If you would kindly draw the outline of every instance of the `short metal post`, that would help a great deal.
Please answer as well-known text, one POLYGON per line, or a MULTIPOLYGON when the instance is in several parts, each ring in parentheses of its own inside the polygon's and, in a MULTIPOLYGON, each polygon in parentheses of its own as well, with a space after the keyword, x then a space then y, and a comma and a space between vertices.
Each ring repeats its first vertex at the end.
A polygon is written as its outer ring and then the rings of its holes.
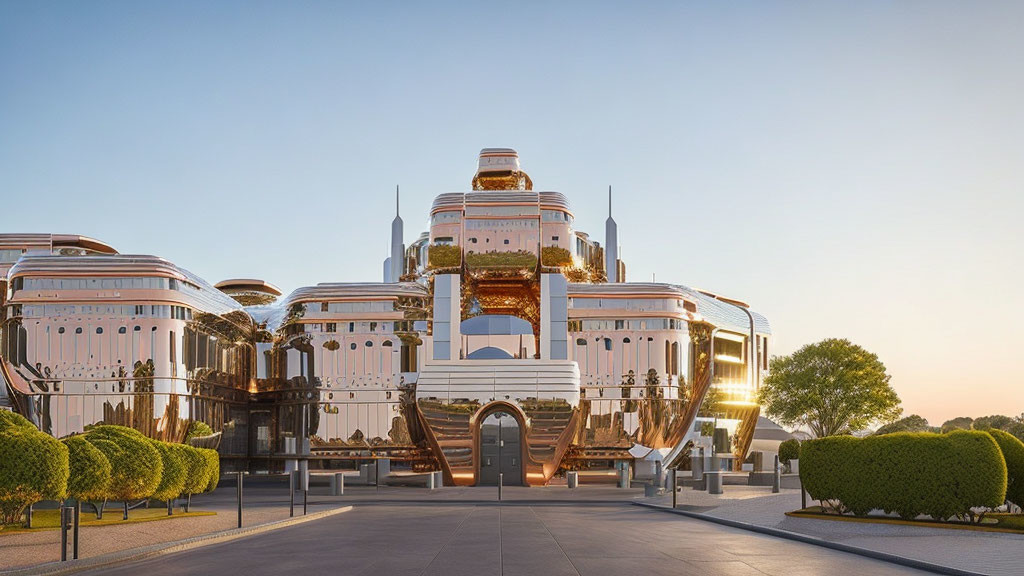
POLYGON ((241 528, 243 524, 243 472, 239 471, 237 474, 237 527, 241 528))
POLYGON ((775 455, 774 459, 773 480, 772 489, 772 493, 779 493, 780 489, 781 481, 779 456, 775 455))
POLYGON ((73 559, 77 560, 79 557, 79 526, 80 520, 81 502, 76 498, 74 508, 73 544, 73 559))
POLYGON ((294 518, 294 505, 295 477, 296 471, 291 471, 293 472, 289 472, 289 485, 290 507, 290 511, 289 516, 294 518))
POLYGON ((375 468, 375 488, 379 493, 380 479, 380 471, 379 462, 380 462, 379 457, 374 460, 375 468))
POLYGON ((28 508, 27 508, 25 513, 26 517, 26 528, 32 529, 33 504, 29 504, 28 508))
POLYGON ((71 507, 64 506, 63 501, 59 508, 59 518, 61 530, 61 544, 62 548, 61 553, 61 562, 67 561, 68 536, 68 532, 71 527, 73 516, 73 511, 71 507))
POLYGON ((677 506, 677 494, 678 496, 677 487, 677 470, 672 468, 671 473, 671 478, 672 500, 672 507, 674 510, 677 506))
POLYGON ((499 473, 498 492, 498 500, 501 501, 502 499, 503 476, 503 473, 499 473))
POLYGON ((303 491, 303 515, 307 515, 308 493, 308 486, 307 489, 303 491))
POLYGON ((801 501, 801 509, 806 509, 807 507, 806 492, 803 486, 802 478, 800 478, 801 501))

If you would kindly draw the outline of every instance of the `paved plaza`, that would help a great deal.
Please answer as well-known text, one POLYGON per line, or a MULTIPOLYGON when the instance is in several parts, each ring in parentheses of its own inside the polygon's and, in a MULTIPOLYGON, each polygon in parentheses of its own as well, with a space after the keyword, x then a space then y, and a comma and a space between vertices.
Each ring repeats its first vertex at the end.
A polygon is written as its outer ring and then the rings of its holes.
MULTIPOLYGON (((505 487, 500 504, 495 488, 450 487, 437 490, 403 487, 347 486, 343 496, 329 496, 326 485, 314 486, 308 501, 310 513, 351 505, 349 512, 228 542, 95 570, 89 574, 151 574, 244 573, 248 576, 296 571, 303 574, 630 574, 766 574, 770 575, 913 574, 921 572, 843 552, 712 523, 632 504, 670 504, 670 494, 646 499, 641 488, 623 490, 608 486, 585 486, 569 491, 564 485, 541 488, 505 487)), ((722 496, 683 488, 679 494, 679 508, 704 515, 775 528, 978 573, 1007 576, 1019 573, 1024 561, 1024 536, 791 518, 783 513, 799 507, 799 491, 789 489, 773 495, 766 487, 728 486, 722 496)), ((196 508, 218 512, 216 516, 84 529, 82 549, 84 559, 218 532, 235 526, 235 488, 227 482, 214 493, 196 497, 196 508)), ((0 536, 0 570, 55 560, 58 549, 58 531, 0 536)), ((288 518, 288 485, 272 478, 251 478, 246 485, 245 526, 288 518)), ((299 493, 295 513, 302 515, 302 499, 299 493)))
MULTIPOLYGON (((998 576, 1018 576, 1024 572, 1024 535, 915 526, 849 522, 790 517, 784 513, 801 508, 800 490, 785 490, 773 495, 767 487, 727 486, 723 495, 712 495, 686 488, 679 492, 677 503, 680 508, 712 517, 784 530, 869 550, 896 555, 960 570, 998 576)), ((671 495, 667 494, 643 501, 671 506, 671 495)))
POLYGON ((540 503, 468 504, 439 501, 426 503, 366 503, 350 512, 228 543, 96 571, 90 574, 133 575, 143 573, 155 575, 217 574, 278 575, 282 573, 348 575, 432 574, 449 576, 466 575, 674 575, 849 575, 916 574, 923 573, 870 559, 676 516, 623 503, 540 503))

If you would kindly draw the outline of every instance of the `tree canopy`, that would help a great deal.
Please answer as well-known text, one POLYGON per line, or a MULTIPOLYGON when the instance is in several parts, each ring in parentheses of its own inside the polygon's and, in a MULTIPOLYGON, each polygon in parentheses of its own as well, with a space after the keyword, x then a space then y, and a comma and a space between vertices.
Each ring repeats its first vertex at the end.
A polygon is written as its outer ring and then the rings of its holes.
POLYGON ((976 419, 964 416, 947 420, 941 427, 941 432, 945 433, 956 429, 975 430, 1000 430, 1009 433, 1024 442, 1024 414, 1013 417, 1002 415, 992 415, 980 417, 976 419))
POLYGON ((941 432, 944 433, 959 429, 969 430, 972 428, 973 418, 967 417, 958 417, 942 423, 941 432))
POLYGON ((817 438, 856 432, 866 428, 874 421, 891 422, 901 415, 900 399, 890 384, 890 378, 884 365, 876 355, 845 339, 827 339, 820 342, 806 345, 789 356, 774 357, 771 361, 769 373, 760 390, 759 399, 766 412, 783 424, 791 426, 806 425, 817 438))
POLYGON ((916 414, 914 414, 882 426, 874 434, 879 435, 900 432, 937 432, 938 428, 933 430, 926 419, 916 414))

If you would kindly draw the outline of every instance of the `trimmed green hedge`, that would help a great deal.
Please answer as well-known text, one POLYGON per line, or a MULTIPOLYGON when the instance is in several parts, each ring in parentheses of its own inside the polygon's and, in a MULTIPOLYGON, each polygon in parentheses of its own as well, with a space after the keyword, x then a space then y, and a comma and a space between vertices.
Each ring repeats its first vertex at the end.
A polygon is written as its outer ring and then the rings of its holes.
POLYGON ((37 430, 36 426, 19 414, 11 411, 0 409, 0 431, 2 431, 13 427, 16 428, 22 428, 27 427, 33 430, 37 430))
POLYGON ((958 430, 944 435, 929 433, 897 433, 860 439, 848 436, 822 438, 803 442, 800 455, 800 474, 804 487, 813 498, 829 504, 840 511, 862 516, 877 508, 909 520, 923 514, 938 520, 976 518, 972 508, 995 508, 1004 502, 1007 486, 1007 467, 999 447, 991 436, 983 432, 958 430))
POLYGON ((792 460, 799 460, 800 456, 800 442, 796 439, 789 439, 780 443, 779 450, 779 459, 781 464, 788 464, 792 460))
POLYGON ((40 500, 59 500, 65 498, 69 474, 69 460, 68 449, 60 441, 31 427, 11 426, 0 430, 0 524, 18 522, 24 509, 29 505, 40 500))
POLYGON ((462 258, 462 248, 458 245, 445 245, 433 244, 428 247, 428 267, 433 268, 444 268, 457 267, 461 266, 462 258))
POLYGON ((556 246, 546 246, 541 249, 541 258, 543 266, 567 266, 571 265, 573 261, 571 252, 567 249, 556 246))
POLYGON ((62 442, 69 450, 70 475, 68 482, 68 495, 79 500, 90 501, 103 499, 111 479, 111 464, 103 452, 94 446, 82 434, 63 438, 62 442))
POLYGON ((994 439, 1000 447, 1007 465, 1007 483, 1006 500, 1019 507, 1024 508, 1024 443, 1011 434, 997 429, 992 429, 987 431, 994 439))
POLYGON ((106 500, 119 500, 124 501, 149 497, 155 492, 160 484, 163 468, 162 456, 152 445, 147 437, 132 428, 110 425, 101 425, 90 430, 84 437, 104 454, 111 464, 111 480, 104 495, 106 500))
POLYGON ((198 449, 206 461, 207 483, 205 489, 206 492, 211 492, 216 489, 220 478, 220 463, 219 454, 216 450, 210 449, 200 448, 198 449))
POLYGON ((150 444, 159 452, 162 464, 162 472, 160 482, 151 497, 157 500, 166 501, 173 499, 182 494, 185 483, 186 465, 181 444, 175 444, 149 439, 150 444))
POLYGON ((185 471, 185 476, 184 483, 181 494, 185 495, 198 494, 204 492, 208 486, 210 473, 207 459, 199 449, 188 445, 184 445, 185 450, 182 454, 185 471))

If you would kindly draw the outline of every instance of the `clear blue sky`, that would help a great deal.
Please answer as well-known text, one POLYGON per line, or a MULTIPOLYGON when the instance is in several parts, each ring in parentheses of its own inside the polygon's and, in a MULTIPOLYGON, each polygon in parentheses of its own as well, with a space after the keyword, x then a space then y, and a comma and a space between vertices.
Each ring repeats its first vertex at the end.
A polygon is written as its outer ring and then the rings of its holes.
POLYGON ((1024 341, 1024 231, 1024 4, 1017 2, 594 3, 564 4, 505 2, 412 5, 403 3, 17 2, 0 1, 0 184, 4 230, 95 235, 126 253, 156 253, 213 281, 229 277, 259 276, 288 290, 320 281, 379 280, 392 216, 394 184, 402 184, 407 243, 425 228, 429 203, 438 193, 467 190, 480 147, 516 147, 537 188, 563 191, 574 204, 578 227, 602 239, 606 186, 612 183, 629 279, 679 282, 748 300, 774 324, 777 354, 824 337, 847 337, 881 355, 908 411, 938 422, 960 414, 1024 413, 1024 375, 1019 345, 1024 341))

